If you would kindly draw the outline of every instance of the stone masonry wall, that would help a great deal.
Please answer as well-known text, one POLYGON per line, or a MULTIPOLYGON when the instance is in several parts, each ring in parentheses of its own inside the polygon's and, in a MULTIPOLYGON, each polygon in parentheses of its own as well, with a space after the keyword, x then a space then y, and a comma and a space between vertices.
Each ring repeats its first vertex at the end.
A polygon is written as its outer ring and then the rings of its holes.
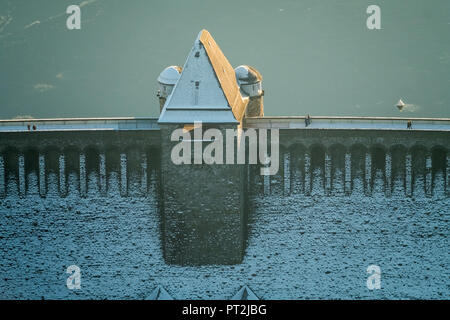
MULTIPOLYGON (((352 135, 349 143, 345 143, 347 132, 328 136, 328 133, 281 132, 280 172, 272 177, 259 176, 256 166, 241 169, 219 168, 171 167, 164 153, 147 147, 131 148, 136 137, 107 148, 101 144, 100 136, 84 142, 86 148, 64 148, 71 143, 61 142, 63 148, 38 149, 32 152, 21 146, 30 145, 17 137, 0 146, 0 299, 47 299, 146 299, 157 286, 162 285, 174 299, 229 299, 244 285, 248 285, 260 299, 393 299, 449 299, 450 293, 449 217, 450 165, 448 133, 413 134, 406 137, 382 133, 371 136, 364 132, 352 135), (215 223, 222 223, 221 237, 237 264, 225 265, 180 266, 166 263, 170 255, 185 257, 184 252, 175 252, 179 241, 194 241, 183 248, 189 250, 198 248, 206 239, 184 236, 198 227, 214 228, 215 223), (367 267, 373 263, 381 268, 381 290, 367 289, 367 267), (81 290, 68 290, 66 268, 75 264, 81 268, 81 290), (202 208, 202 202, 211 213, 215 206, 227 214, 211 220, 212 213, 201 217, 193 208, 202 208), (246 190, 248 180, 247 204, 241 200, 240 190, 246 190), (223 199, 212 204, 197 199, 223 199), (167 177, 173 182, 162 189, 167 177)), ((207 247, 206 254, 216 248, 207 247)), ((207 259, 199 255, 195 259, 207 259)))
POLYGON ((173 130, 162 130, 162 191, 161 196, 164 231, 164 255, 168 263, 197 265, 202 264, 233 264, 242 262, 245 242, 244 235, 245 213, 242 207, 244 165, 228 165, 187 164, 175 165, 170 158, 172 147, 178 142, 170 142, 170 135, 173 130))

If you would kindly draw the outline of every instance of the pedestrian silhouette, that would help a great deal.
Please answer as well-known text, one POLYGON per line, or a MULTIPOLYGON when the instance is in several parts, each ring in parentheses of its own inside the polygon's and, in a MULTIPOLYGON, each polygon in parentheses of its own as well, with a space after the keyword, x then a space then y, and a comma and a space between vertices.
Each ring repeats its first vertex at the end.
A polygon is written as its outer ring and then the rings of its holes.
POLYGON ((307 116, 305 118, 305 127, 308 127, 311 123, 311 119, 309 114, 307 114, 307 116))

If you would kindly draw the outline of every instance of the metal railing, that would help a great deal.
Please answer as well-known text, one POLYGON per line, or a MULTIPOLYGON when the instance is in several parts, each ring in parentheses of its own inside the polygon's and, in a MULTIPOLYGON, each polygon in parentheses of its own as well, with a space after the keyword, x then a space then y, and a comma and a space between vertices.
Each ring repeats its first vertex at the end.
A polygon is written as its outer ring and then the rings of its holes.
POLYGON ((158 118, 146 118, 124 117, 118 117, 116 118, 65 118, 43 119, 22 119, 0 120, 0 131, 31 131, 35 130, 44 131, 65 131, 70 130, 74 131, 83 130, 159 130, 159 127, 157 123, 158 118))
POLYGON ((445 131, 450 131, 450 118, 416 118, 384 117, 362 117, 340 116, 310 116, 310 123, 306 125, 305 116, 269 116, 267 117, 254 117, 246 118, 244 126, 248 128, 268 128, 291 129, 307 128, 314 129, 357 129, 402 130, 407 130, 408 121, 411 121, 411 130, 422 130, 445 131))
MULTIPOLYGON (((244 120, 244 128, 263 128, 294 129, 306 128, 307 129, 357 129, 390 130, 407 130, 407 123, 411 120, 411 130, 450 131, 450 118, 416 118, 384 117, 362 117, 340 116, 311 116, 309 126, 305 122, 305 116, 269 116, 265 117, 249 117, 244 120)), ((9 131, 31 131, 35 130, 44 131, 68 131, 91 130, 159 130, 158 118, 154 117, 116 117, 114 118, 65 118, 43 119, 22 119, 0 120, 0 132, 9 131)))

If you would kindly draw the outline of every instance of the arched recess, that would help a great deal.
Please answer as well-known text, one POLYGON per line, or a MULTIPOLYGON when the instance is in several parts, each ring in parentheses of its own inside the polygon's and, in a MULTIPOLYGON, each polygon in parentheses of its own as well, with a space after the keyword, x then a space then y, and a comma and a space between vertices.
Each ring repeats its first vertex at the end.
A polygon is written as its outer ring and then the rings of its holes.
POLYGON ((87 146, 83 151, 85 155, 86 176, 87 184, 87 191, 91 196, 98 195, 100 190, 99 187, 99 171, 100 167, 99 152, 98 148, 94 146, 87 146))
POLYGON ((303 193, 303 189, 304 185, 303 181, 304 179, 304 167, 305 161, 304 157, 306 148, 303 144, 294 144, 289 147, 291 157, 290 161, 291 175, 291 193, 297 194, 298 193, 303 193))
POLYGON ((386 148, 382 145, 378 144, 371 146, 370 150, 371 158, 371 173, 372 179, 371 179, 373 187, 374 192, 384 192, 386 178, 385 174, 386 166, 386 148))
POLYGON ((59 179, 59 172, 60 168, 59 159, 61 154, 61 150, 55 146, 48 146, 43 152, 45 163, 46 191, 49 195, 58 193, 59 179))
POLYGON ((367 149, 364 145, 360 144, 355 144, 350 147, 351 159, 351 170, 352 190, 353 190, 359 193, 364 193, 364 187, 365 181, 364 177, 365 171, 365 160, 367 149))
POLYGON ((446 177, 446 165, 447 167, 446 158, 447 150, 442 146, 435 146, 431 149, 432 167, 432 178, 433 184, 432 186, 433 190, 433 194, 438 195, 445 195, 446 177))
POLYGON ((20 153, 18 149, 14 147, 6 147, 3 152, 5 164, 5 172, 6 176, 12 175, 17 177, 18 173, 18 158, 20 153))
POLYGON ((118 175, 120 172, 120 152, 118 148, 114 146, 109 146, 106 148, 105 155, 106 169, 107 175, 108 175, 113 172, 117 173, 118 175))
POLYGON ((80 149, 73 146, 64 149, 63 152, 65 159, 65 172, 68 194, 74 194, 78 193, 80 186, 80 149))
POLYGON ((279 169, 277 173, 269 176, 270 184, 270 192, 271 194, 280 196, 283 194, 284 172, 284 154, 289 150, 284 147, 280 145, 279 150, 279 169))
POLYGON ((66 174, 72 173, 79 174, 79 169, 80 169, 79 165, 80 155, 80 150, 74 147, 70 147, 63 150, 63 154, 65 155, 66 169, 66 174))
POLYGON ((20 152, 17 148, 8 146, 3 151, 4 163, 4 167, 5 191, 6 195, 17 195, 19 191, 19 156, 20 152))
MULTIPOLYGON (((160 187, 160 174, 161 156, 161 152, 160 148, 154 147, 150 147, 145 150, 147 161, 147 189, 149 193, 155 196, 160 187)), ((256 167, 256 165, 253 166, 256 167)))
POLYGON ((311 182, 312 194, 322 194, 324 190, 324 179, 325 157, 325 147, 320 144, 315 144, 310 147, 311 161, 311 182))
POLYGON ((332 187, 333 193, 340 194, 344 193, 345 159, 346 147, 341 144, 334 144, 329 147, 329 154, 331 158, 331 169, 332 187))
POLYGON ((86 172, 88 176, 92 173, 93 173, 98 175, 99 171, 99 151, 96 147, 92 146, 89 146, 84 149, 84 153, 86 158, 86 172))
POLYGON ((105 161, 106 167, 105 169, 106 173, 107 187, 107 191, 110 196, 115 196, 119 195, 120 171, 120 150, 115 146, 108 146, 105 151, 105 161))
POLYGON ((412 175, 413 193, 416 195, 421 195, 425 193, 425 182, 426 162, 426 158, 428 154, 428 150, 425 146, 421 145, 414 145, 410 150, 412 158, 412 175))
POLYGON ((45 162, 46 172, 49 173, 58 173, 59 171, 59 157, 61 153, 60 149, 54 146, 50 147, 49 147, 44 150, 45 162))
POLYGON ((391 158, 391 166, 392 188, 394 193, 400 194, 405 192, 405 175, 406 169, 405 165, 406 161, 407 148, 403 145, 395 145, 390 148, 391 158))
POLYGON ((39 152, 36 148, 30 147, 25 150, 24 155, 26 183, 26 192, 32 194, 38 194, 39 178, 39 152))
POLYGON ((383 173, 385 169, 386 149, 384 146, 378 144, 371 147, 370 150, 372 160, 372 167, 374 170, 379 169, 383 171, 383 173))
POLYGON ((140 181, 142 170, 142 152, 140 148, 136 145, 132 145, 127 147, 125 151, 127 158, 127 185, 128 195, 133 196, 139 196, 141 192, 140 193, 141 187, 141 179, 140 181))

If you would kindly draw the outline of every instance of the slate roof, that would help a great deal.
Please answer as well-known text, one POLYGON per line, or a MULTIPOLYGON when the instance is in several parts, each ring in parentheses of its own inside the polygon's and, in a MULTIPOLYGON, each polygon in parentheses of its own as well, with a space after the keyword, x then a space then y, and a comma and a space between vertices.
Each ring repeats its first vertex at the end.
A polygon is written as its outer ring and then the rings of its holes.
POLYGON ((203 29, 199 34, 189 54, 180 77, 164 106, 159 119, 158 123, 191 123, 198 121, 205 123, 240 123, 244 115, 245 109, 249 101, 247 97, 242 97, 236 79, 234 69, 208 31, 203 29))

